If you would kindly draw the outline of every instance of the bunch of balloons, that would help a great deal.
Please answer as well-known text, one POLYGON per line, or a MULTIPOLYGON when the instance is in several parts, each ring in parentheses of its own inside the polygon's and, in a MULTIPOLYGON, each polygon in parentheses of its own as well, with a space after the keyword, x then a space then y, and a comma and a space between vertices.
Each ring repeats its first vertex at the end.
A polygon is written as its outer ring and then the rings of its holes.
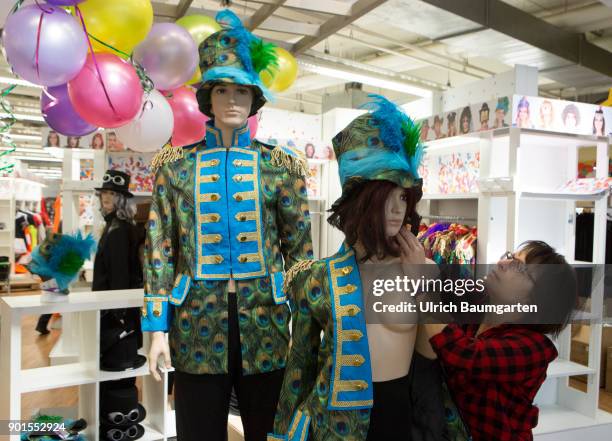
MULTIPOLYGON (((150 0, 46 0, 22 7, 19 1, 5 22, 3 41, 6 57, 14 72, 26 80, 42 86, 41 110, 46 123, 59 133, 69 136, 82 136, 101 128, 114 128, 124 143, 134 150, 145 152, 158 150, 170 141, 174 147, 196 142, 204 137, 207 117, 200 112, 192 85, 200 82, 201 74, 198 65, 198 46, 208 36, 220 30, 219 24, 211 17, 200 15, 184 16, 175 23, 153 23, 153 9, 150 0)), ((285 91, 297 77, 297 63, 291 54, 278 47, 279 65, 273 74, 262 73, 262 81, 273 91, 285 91)), ((253 137, 257 128, 257 117, 253 116, 249 121, 253 137)))

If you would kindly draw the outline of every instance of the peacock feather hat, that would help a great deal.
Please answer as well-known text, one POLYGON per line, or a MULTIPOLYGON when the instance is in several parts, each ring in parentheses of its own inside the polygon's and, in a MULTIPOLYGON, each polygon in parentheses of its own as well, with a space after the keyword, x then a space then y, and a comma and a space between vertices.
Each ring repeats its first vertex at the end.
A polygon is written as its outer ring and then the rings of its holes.
POLYGON ((357 183, 369 180, 388 180, 404 188, 423 185, 418 172, 425 148, 420 141, 420 127, 396 105, 381 95, 370 94, 370 100, 361 107, 369 111, 356 118, 345 128, 334 137, 332 141, 335 154, 338 160, 340 179, 343 191, 338 203, 349 193, 351 188, 357 183))
POLYGON ((30 271, 46 279, 55 279, 60 290, 67 290, 70 284, 77 276, 85 261, 90 258, 92 252, 96 244, 94 239, 91 234, 84 237, 79 230, 75 235, 51 233, 45 239, 32 253, 32 261, 28 266, 30 271))
POLYGON ((273 74, 278 65, 278 57, 275 50, 276 46, 255 36, 247 29, 243 25, 239 18, 231 11, 226 9, 219 12, 216 16, 216 21, 221 25, 222 29, 206 38, 199 46, 199 64, 202 74, 202 85, 197 92, 198 101, 201 112, 212 118, 210 94, 215 84, 222 83, 231 83, 252 86, 254 97, 250 115, 254 114, 264 105, 267 100, 272 100, 273 96, 263 83, 259 76, 260 72, 265 70, 273 74))

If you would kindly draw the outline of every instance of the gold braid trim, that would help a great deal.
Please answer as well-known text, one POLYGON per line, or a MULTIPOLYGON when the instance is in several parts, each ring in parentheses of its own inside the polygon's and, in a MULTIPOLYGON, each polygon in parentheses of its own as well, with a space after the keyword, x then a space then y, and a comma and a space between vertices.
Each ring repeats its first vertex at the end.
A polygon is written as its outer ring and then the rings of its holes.
POLYGON ((295 276, 296 276, 302 271, 310 269, 315 261, 313 260, 301 260, 295 264, 286 272, 283 284, 283 293, 287 294, 290 285, 295 276))
POLYGON ((287 169, 291 174, 302 176, 306 176, 308 171, 307 166, 307 162, 305 158, 293 156, 286 152, 279 146, 272 150, 271 155, 271 160, 272 164, 278 167, 283 167, 287 169))
POLYGON ((156 153, 152 160, 151 165, 151 170, 154 174, 159 168, 168 163, 174 162, 178 160, 183 158, 183 147, 173 147, 169 144, 166 144, 160 151, 156 153))

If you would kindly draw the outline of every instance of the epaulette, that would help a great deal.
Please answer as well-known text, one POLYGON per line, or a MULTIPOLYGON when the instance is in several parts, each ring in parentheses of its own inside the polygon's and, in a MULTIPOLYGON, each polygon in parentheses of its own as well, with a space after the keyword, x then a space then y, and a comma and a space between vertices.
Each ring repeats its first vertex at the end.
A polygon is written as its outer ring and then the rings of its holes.
POLYGON ((180 147, 174 147, 170 144, 166 144, 160 151, 156 153, 152 160, 151 165, 151 171, 154 173, 161 167, 166 164, 171 163, 183 158, 184 149, 192 148, 200 143, 200 141, 195 143, 188 145, 180 147))
POLYGON ((284 167, 292 174, 300 176, 306 176, 308 171, 306 158, 302 153, 290 147, 277 145, 271 152, 271 160, 272 164, 278 167, 284 167))
POLYGON ((287 293, 290 285, 293 279, 301 272, 310 269, 312 265, 317 261, 314 260, 301 260, 293 265, 285 274, 283 285, 283 292, 287 293))

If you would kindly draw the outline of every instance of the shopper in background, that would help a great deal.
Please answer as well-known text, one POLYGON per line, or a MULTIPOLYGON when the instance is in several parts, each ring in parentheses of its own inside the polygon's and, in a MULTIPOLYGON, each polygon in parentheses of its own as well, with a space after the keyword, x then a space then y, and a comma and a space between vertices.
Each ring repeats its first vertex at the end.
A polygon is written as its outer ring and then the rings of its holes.
POLYGON ((497 304, 528 303, 537 305, 540 312, 547 315, 554 310, 555 320, 531 320, 527 317, 513 317, 512 323, 502 321, 494 314, 486 315, 481 324, 459 325, 423 325, 431 337, 430 342, 446 373, 448 386, 471 436, 474 441, 527 441, 533 439, 532 430, 538 423, 538 408, 533 405, 534 398, 546 378, 547 366, 558 356, 555 346, 546 334, 556 337, 568 323, 577 300, 577 283, 574 271, 564 258, 544 242, 532 241, 525 244, 515 253, 506 253, 487 278, 486 287, 491 302, 497 304))

